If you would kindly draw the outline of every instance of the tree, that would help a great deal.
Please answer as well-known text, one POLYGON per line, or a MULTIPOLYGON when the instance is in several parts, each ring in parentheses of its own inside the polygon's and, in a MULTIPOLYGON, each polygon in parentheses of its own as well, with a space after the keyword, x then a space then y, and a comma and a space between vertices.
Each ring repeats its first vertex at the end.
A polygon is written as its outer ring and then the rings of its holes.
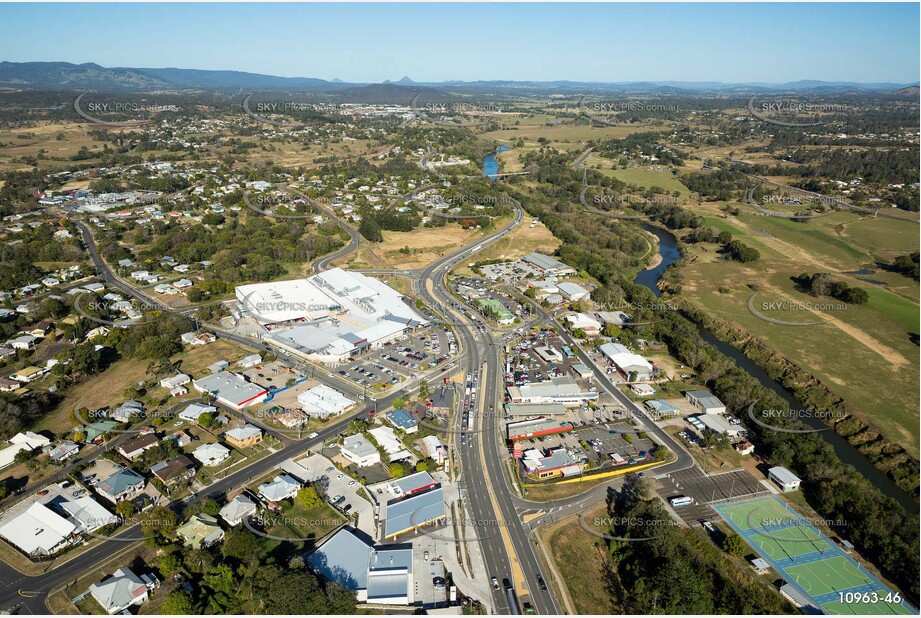
POLYGON ((227 533, 221 546, 221 552, 224 557, 238 560, 244 562, 257 558, 260 545, 259 539, 247 529, 244 528, 240 529, 232 529, 227 533))
POLYGON ((295 501, 302 508, 306 510, 317 508, 323 505, 323 501, 320 497, 315 487, 308 485, 300 489, 296 495, 295 501))
POLYGON ((209 428, 214 422, 214 417, 212 413, 204 412, 198 416, 198 421, 199 425, 205 428, 209 428))
POLYGON ((136 507, 133 501, 127 500, 121 502, 116 505, 115 512, 122 520, 128 520, 136 513, 136 507))
POLYGON ((372 215, 364 215, 359 226, 359 233, 368 240, 372 242, 383 242, 383 237, 379 226, 372 215))
POLYGON ((217 516, 219 513, 221 508, 217 501, 213 498, 208 498, 201 504, 201 512, 208 515, 213 516, 217 516))
POLYGON ((165 555, 159 562, 159 569, 162 574, 166 576, 172 575, 180 570, 182 566, 182 561, 181 556, 176 553, 165 555))
POLYGON ((160 609, 163 614, 174 615, 188 615, 197 614, 194 601, 191 595, 186 591, 182 589, 177 589, 167 595, 160 609))
POLYGON ((177 517, 175 513, 166 506, 156 506, 144 515, 141 521, 141 527, 142 531, 145 535, 152 536, 157 535, 163 537, 168 537, 173 535, 177 526, 177 517))
POLYGON ((388 471, 391 477, 394 478, 400 478, 405 475, 405 471, 402 464, 398 462, 394 462, 389 465, 388 471))
POLYGON ((420 398, 426 398, 430 393, 429 385, 428 380, 424 379, 420 381, 419 388, 419 392, 420 398))
POLYGON ((736 557, 744 557, 748 551, 748 547, 740 535, 736 534, 731 535, 727 536, 723 539, 722 546, 723 550, 729 554, 736 557))

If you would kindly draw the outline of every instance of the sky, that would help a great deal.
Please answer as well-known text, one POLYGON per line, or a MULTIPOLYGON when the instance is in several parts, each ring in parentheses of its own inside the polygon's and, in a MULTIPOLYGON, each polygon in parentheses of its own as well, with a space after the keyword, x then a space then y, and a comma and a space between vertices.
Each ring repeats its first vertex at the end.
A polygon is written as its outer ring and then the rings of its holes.
POLYGON ((919 7, 918 3, 702 4, 242 4, 46 4, 0 4, 0 61, 93 62, 108 67, 166 67, 237 70, 275 75, 372 82, 409 77, 417 81, 471 80, 677 81, 765 82, 778 83, 808 79, 835 81, 916 83, 919 79, 919 7))

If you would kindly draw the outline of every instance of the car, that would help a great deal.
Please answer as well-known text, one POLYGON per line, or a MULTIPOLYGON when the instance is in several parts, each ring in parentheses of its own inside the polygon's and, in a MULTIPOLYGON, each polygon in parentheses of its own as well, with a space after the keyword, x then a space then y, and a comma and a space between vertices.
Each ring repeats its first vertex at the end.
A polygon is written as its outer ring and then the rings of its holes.
POLYGON ((332 472, 334 469, 334 467, 332 466, 330 466, 326 468, 326 472, 332 472))
POLYGON ((48 494, 49 492, 49 490, 47 489, 43 489, 45 490, 42 490, 37 493, 37 496, 44 496, 48 494))
POLYGON ((498 577, 493 576, 491 579, 492 586, 494 591, 498 591, 500 588, 499 582, 497 578, 498 577))
POLYGON ((423 559, 425 560, 429 560, 430 556, 430 552, 429 551, 425 551, 423 555, 423 559))
POLYGON ((537 574, 537 581, 539 586, 542 591, 547 591, 547 587, 545 582, 543 578, 540 574, 537 574))
POLYGON ((433 584, 434 588, 438 589, 442 589, 446 587, 446 581, 444 578, 435 576, 433 579, 433 584))
POLYGON ((348 483, 348 486, 351 487, 355 486, 357 483, 357 482, 353 480, 348 483))
POLYGON ((72 492, 72 496, 74 497, 78 497, 84 494, 85 492, 85 490, 79 489, 81 490, 76 490, 72 492))
POLYGON ((311 439, 318 437, 320 435, 316 432, 310 432, 312 433, 308 434, 308 438, 311 439))
POLYGON ((344 478, 344 474, 340 473, 339 475, 338 473, 337 479, 341 480, 342 479, 344 478))
POLYGON ((351 510, 352 506, 351 504, 347 504, 342 507, 343 512, 344 511, 347 512, 347 511, 351 510))

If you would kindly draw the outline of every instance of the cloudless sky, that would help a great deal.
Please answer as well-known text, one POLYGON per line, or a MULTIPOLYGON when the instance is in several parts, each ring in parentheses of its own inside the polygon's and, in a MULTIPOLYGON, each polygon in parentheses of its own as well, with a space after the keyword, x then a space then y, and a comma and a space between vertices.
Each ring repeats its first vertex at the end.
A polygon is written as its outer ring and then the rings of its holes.
POLYGON ((919 7, 918 3, 822 4, 344 4, 0 4, 0 60, 92 62, 108 67, 167 67, 238 70, 284 76, 335 78, 356 82, 397 80, 406 75, 417 81, 470 80, 477 79, 607 81, 662 80, 742 82, 784 82, 805 79, 836 81, 915 83, 919 78, 919 7))

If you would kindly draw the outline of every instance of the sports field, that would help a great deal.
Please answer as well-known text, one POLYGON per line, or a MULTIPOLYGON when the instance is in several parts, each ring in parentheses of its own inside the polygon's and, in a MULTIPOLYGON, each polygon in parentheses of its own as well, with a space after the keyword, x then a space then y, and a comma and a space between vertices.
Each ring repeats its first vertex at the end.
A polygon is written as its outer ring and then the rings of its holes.
POLYGON ((918 614, 906 602, 892 599, 894 593, 844 552, 800 514, 775 496, 751 501, 713 506, 730 526, 790 584, 812 599, 815 604, 831 614, 918 614))

